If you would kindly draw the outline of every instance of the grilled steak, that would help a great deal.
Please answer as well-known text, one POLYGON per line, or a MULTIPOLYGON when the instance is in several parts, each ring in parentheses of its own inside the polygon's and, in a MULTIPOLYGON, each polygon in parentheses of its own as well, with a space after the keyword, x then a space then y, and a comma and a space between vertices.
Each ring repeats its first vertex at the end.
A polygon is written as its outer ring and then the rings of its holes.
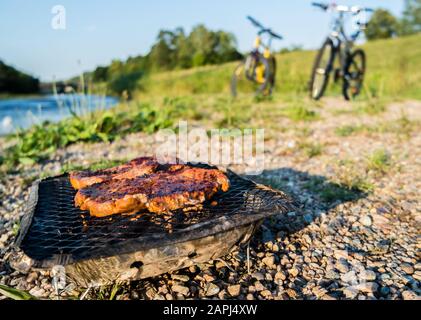
POLYGON ((70 182, 75 189, 81 189, 97 183, 108 181, 114 179, 119 180, 136 178, 137 177, 153 173, 159 166, 159 165, 156 159, 151 157, 144 157, 135 159, 125 164, 111 168, 95 171, 86 171, 70 172, 70 182))
POLYGON ((158 214, 202 203, 214 195, 221 190, 225 192, 229 187, 229 182, 225 174, 216 169, 205 169, 179 165, 161 168, 156 173, 131 179, 111 179, 79 190, 75 198, 75 204, 83 210, 89 210, 92 216, 101 217, 122 213, 134 212, 146 209, 151 212, 158 214))

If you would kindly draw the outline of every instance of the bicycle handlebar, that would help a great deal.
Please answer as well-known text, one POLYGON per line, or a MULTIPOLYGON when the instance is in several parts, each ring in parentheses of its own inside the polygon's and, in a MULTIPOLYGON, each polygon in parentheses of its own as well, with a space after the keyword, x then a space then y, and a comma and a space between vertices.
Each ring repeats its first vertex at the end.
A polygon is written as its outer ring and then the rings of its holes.
POLYGON ((329 9, 333 11, 344 13, 347 13, 358 14, 363 11, 368 12, 374 12, 374 9, 356 6, 350 6, 338 5, 334 3, 330 4, 313 2, 312 5, 321 9, 324 11, 328 11, 329 9))
POLYGON ((327 11, 328 10, 330 6, 327 4, 322 3, 312 2, 312 5, 321 9, 325 11, 327 11))
POLYGON ((250 16, 247 16, 247 19, 250 20, 251 23, 256 27, 261 29, 265 29, 265 27, 256 20, 250 16))
POLYGON ((266 33, 270 35, 271 37, 276 38, 280 40, 281 40, 284 38, 280 35, 279 35, 271 30, 271 29, 266 28, 259 22, 250 16, 247 16, 247 19, 251 21, 252 24, 256 27, 260 29, 259 34, 260 35, 266 33))
POLYGON ((279 35, 271 30, 268 30, 268 32, 271 36, 280 40, 281 40, 284 38, 280 35, 279 35))

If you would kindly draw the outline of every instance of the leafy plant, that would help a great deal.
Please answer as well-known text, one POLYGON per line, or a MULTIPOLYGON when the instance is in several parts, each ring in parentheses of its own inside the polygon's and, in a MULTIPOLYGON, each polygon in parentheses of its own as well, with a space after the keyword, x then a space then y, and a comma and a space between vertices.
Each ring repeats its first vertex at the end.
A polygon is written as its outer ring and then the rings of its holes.
POLYGON ((25 291, 16 289, 3 285, 0 284, 0 294, 1 294, 11 299, 16 300, 38 300, 38 299, 27 292, 25 291))
POLYGON ((391 165, 391 157, 389 153, 385 150, 384 149, 380 149, 375 151, 370 155, 368 156, 367 161, 367 166, 369 170, 372 170, 383 173, 387 171, 387 170, 391 165))
POLYGON ((164 110, 155 108, 149 104, 136 104, 128 111, 121 111, 117 108, 104 112, 96 112, 83 117, 76 115, 72 117, 56 123, 50 123, 46 122, 40 125, 37 125, 26 131, 20 132, 16 134, 17 143, 11 147, 5 150, 4 154, 0 160, 0 164, 4 164, 10 170, 19 164, 26 165, 31 165, 46 158, 58 149, 79 142, 108 142, 113 141, 116 137, 125 135, 134 132, 143 132, 152 133, 162 128, 166 128, 172 126, 172 121, 171 110, 166 109, 164 110))

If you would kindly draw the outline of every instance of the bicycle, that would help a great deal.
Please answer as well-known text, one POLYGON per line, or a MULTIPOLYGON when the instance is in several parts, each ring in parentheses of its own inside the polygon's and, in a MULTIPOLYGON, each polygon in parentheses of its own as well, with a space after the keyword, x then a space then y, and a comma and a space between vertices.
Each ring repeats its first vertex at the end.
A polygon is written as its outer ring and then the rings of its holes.
POLYGON ((237 96, 239 88, 243 89, 247 86, 251 85, 257 95, 271 95, 275 84, 276 66, 276 60, 271 51, 272 40, 275 39, 282 40, 283 38, 268 28, 266 28, 252 17, 248 16, 247 19, 259 30, 255 39, 254 48, 236 68, 231 79, 231 93, 233 97, 237 96), (269 36, 268 42, 264 43, 262 39, 263 34, 269 36))
POLYGON ((334 74, 334 82, 336 83, 341 77, 343 81, 342 88, 342 94, 347 101, 355 98, 360 94, 363 84, 366 68, 366 57, 365 52, 361 49, 353 50, 353 45, 367 25, 367 21, 363 21, 362 13, 373 12, 373 9, 356 6, 347 6, 332 4, 317 3, 313 2, 312 5, 321 9, 326 12, 331 11, 336 14, 333 25, 332 31, 323 44, 317 55, 312 71, 310 82, 310 87, 311 97, 315 100, 319 100, 324 94, 328 84, 330 75, 333 70, 334 74), (348 36, 345 31, 344 27, 346 15, 351 15, 356 18, 356 24, 358 28, 355 33, 348 36), (339 67, 335 67, 335 62, 337 56, 338 58, 339 67))

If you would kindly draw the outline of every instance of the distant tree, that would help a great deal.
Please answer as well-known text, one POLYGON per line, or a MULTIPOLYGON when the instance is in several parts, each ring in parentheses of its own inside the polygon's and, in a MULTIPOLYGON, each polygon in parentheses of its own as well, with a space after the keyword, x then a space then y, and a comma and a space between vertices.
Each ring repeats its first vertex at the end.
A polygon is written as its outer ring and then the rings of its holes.
POLYGON ((240 59, 241 55, 236 48, 236 39, 232 34, 222 31, 213 31, 200 24, 195 26, 187 36, 182 28, 178 28, 173 31, 167 30, 160 31, 157 38, 157 42, 153 45, 148 57, 151 69, 154 70, 169 70, 179 68, 183 69, 195 66, 201 66, 209 64, 216 64, 240 59))
POLYGON ((189 36, 189 40, 191 44, 193 53, 193 66, 200 66, 217 62, 215 58, 216 54, 214 48, 217 41, 214 33, 210 31, 203 25, 196 25, 192 30, 189 36))
POLYGON ((217 55, 217 63, 222 63, 241 59, 242 55, 238 52, 236 48, 237 46, 237 42, 235 37, 233 34, 222 31, 218 31, 216 34, 217 41, 216 45, 214 49, 217 55))
POLYGON ((405 0, 405 7, 400 25, 399 34, 402 35, 408 35, 416 33, 421 31, 421 0, 405 0))
POLYGON ((241 59, 242 55, 238 52, 236 40, 233 34, 222 31, 213 31, 208 29, 203 25, 197 25, 187 35, 181 27, 174 30, 161 30, 158 34, 156 41, 147 55, 128 58, 125 62, 115 60, 107 67, 98 67, 92 74, 93 81, 107 81, 110 91, 119 94, 127 90, 129 92, 139 87, 139 80, 146 74, 157 71, 189 68, 195 66, 201 66, 211 64, 217 64, 241 59))
POLYGON ((398 20, 387 10, 381 9, 377 9, 372 16, 367 27, 365 31, 366 36, 368 40, 385 39, 390 38, 398 34, 398 20))
POLYGON ((149 58, 153 69, 164 70, 168 70, 173 68, 175 63, 175 55, 174 57, 175 51, 174 43, 175 41, 175 34, 171 31, 165 30, 161 30, 158 35, 156 44, 152 48, 149 54, 149 58))
POLYGON ((129 93, 135 90, 138 86, 138 82, 144 74, 141 72, 131 72, 129 73, 121 73, 117 74, 111 79, 110 80, 108 86, 111 91, 120 95, 125 91, 129 92, 129 93))
POLYGON ((303 51, 303 46, 299 44, 294 44, 289 47, 285 47, 280 50, 279 53, 283 54, 292 52, 296 52, 303 51))
POLYGON ((203 25, 196 25, 191 32, 188 38, 194 53, 193 56, 193 66, 198 66, 210 64, 217 64, 240 59, 241 55, 236 48, 237 46, 236 40, 233 34, 222 31, 210 31, 203 25))
POLYGON ((94 71, 92 75, 92 79, 93 81, 98 82, 107 81, 108 77, 108 67, 106 67, 98 66, 94 71))
POLYGON ((175 35, 174 42, 176 49, 175 56, 177 67, 182 69, 189 68, 192 66, 192 50, 191 45, 189 39, 185 34, 183 28, 177 28, 174 33, 175 35))
POLYGON ((10 66, 7 65, 0 60, 0 92, 13 93, 20 93, 24 94, 29 93, 37 93, 39 90, 39 80, 33 77, 19 71, 10 66))

